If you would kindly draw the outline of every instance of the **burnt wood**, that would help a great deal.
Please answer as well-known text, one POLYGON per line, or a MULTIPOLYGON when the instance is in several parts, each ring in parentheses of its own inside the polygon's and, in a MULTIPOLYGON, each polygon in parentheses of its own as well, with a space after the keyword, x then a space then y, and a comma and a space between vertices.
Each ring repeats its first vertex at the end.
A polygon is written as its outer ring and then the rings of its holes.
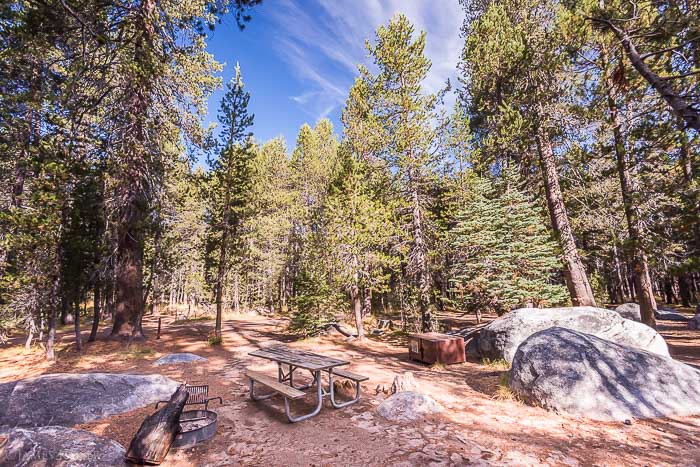
POLYGON ((181 385, 173 395, 165 406, 145 419, 131 442, 125 457, 128 461, 139 464, 158 465, 163 461, 180 429, 180 417, 189 395, 186 389, 185 385, 181 385))

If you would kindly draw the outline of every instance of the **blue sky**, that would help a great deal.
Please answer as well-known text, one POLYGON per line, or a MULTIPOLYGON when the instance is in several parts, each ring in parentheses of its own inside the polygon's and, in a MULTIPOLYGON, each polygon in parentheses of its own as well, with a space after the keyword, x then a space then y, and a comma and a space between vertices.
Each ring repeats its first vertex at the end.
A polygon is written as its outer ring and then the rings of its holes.
MULTIPOLYGON (((406 14, 418 30, 427 31, 426 55, 432 60, 432 67, 425 85, 427 92, 434 92, 443 87, 448 78, 454 80, 462 44, 460 29, 464 15, 457 0, 264 0, 262 4, 251 11, 253 19, 241 33, 232 17, 227 17, 210 36, 207 48, 219 62, 225 63, 223 74, 224 83, 232 78, 236 61, 240 63, 245 84, 251 94, 250 109, 255 115, 254 135, 260 141, 283 135, 291 152, 299 127, 306 122, 312 124, 325 116, 332 121, 338 134, 342 133, 340 117, 348 90, 357 74, 357 63, 370 64, 364 45, 366 39, 373 40, 376 27, 386 23, 397 11, 406 14)), ((208 121, 214 122, 223 91, 219 90, 210 97, 208 121)))

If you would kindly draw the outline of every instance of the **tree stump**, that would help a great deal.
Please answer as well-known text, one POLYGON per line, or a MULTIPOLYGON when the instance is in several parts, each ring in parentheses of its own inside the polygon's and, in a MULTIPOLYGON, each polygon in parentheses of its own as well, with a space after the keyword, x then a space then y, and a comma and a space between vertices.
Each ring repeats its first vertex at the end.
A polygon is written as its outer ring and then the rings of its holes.
POLYGON ((131 442, 125 457, 128 461, 139 464, 158 465, 163 461, 168 452, 170 447, 180 430, 180 417, 188 397, 185 385, 181 385, 173 395, 165 406, 145 419, 131 442))
POLYGON ((402 375, 395 376, 391 389, 391 394, 402 392, 410 391, 419 392, 419 386, 414 377, 412 372, 407 372, 402 375))

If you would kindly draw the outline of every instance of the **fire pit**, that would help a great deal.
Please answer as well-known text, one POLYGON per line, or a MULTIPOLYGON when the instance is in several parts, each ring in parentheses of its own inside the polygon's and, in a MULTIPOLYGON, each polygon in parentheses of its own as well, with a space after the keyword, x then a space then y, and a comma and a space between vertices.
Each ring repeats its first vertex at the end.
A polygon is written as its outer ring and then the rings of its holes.
POLYGON ((200 442, 206 441, 215 435, 217 428, 217 414, 209 410, 191 410, 187 411, 183 411, 180 418, 180 423, 181 431, 176 437, 172 446, 175 448, 186 448, 191 447, 200 442))

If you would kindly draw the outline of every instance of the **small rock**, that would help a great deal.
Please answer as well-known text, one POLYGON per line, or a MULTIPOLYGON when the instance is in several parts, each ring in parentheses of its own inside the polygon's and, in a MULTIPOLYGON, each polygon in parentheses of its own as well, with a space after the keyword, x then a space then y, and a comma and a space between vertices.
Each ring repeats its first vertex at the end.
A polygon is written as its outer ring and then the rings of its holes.
POLYGON ((377 409, 380 415, 389 420, 396 421, 413 421, 422 419, 425 415, 442 412, 442 407, 430 397, 424 394, 408 391, 399 392, 391 396, 381 403, 377 409))
POLYGON ((412 372, 406 372, 402 375, 397 375, 394 379, 391 388, 391 393, 393 394, 404 391, 421 392, 418 384, 414 377, 412 372))

